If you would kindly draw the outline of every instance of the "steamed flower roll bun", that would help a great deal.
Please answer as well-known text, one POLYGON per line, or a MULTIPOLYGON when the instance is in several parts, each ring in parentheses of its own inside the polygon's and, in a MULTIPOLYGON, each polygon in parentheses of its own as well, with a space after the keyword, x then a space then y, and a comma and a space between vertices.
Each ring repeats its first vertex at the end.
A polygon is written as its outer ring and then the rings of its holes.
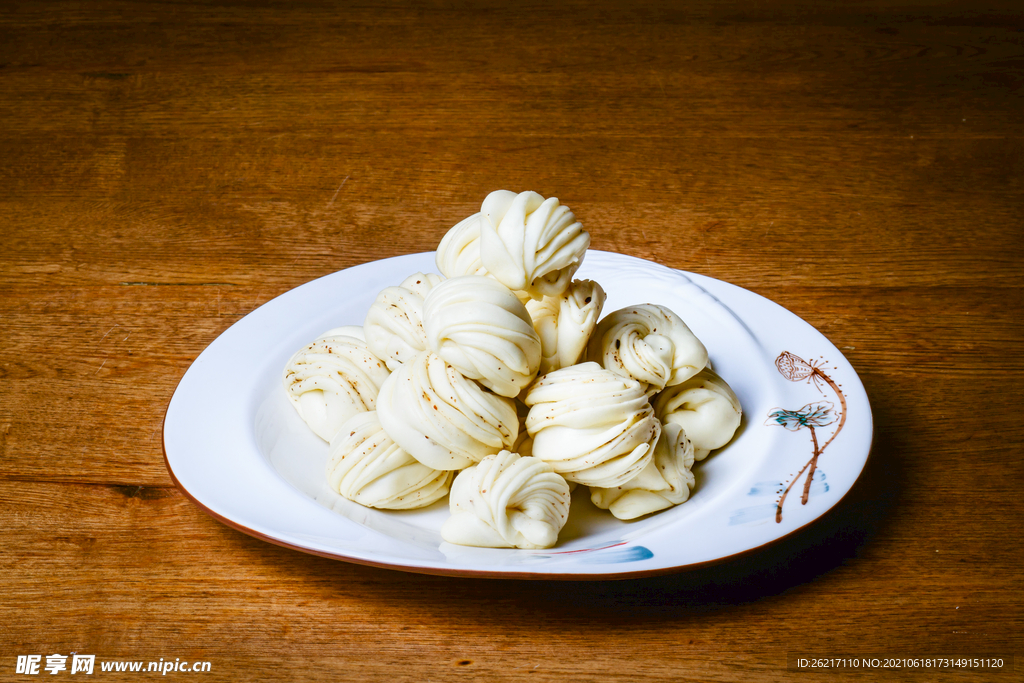
POLYGON ((506 451, 501 451, 460 472, 453 483, 449 503, 451 516, 441 528, 442 538, 450 543, 472 546, 502 548, 549 548, 556 543, 559 532, 568 518, 570 494, 566 481, 547 464, 535 457, 527 457, 506 451))
POLYGON ((344 422, 357 413, 374 410, 379 389, 390 374, 384 362, 371 352, 364 341, 362 328, 354 326, 331 329, 294 354, 285 366, 283 380, 287 395, 301 417, 320 438, 330 442, 344 422))
POLYGON ((491 278, 480 276, 461 276, 446 280, 431 290, 424 303, 424 323, 429 349, 467 377, 476 380, 501 396, 515 397, 533 380, 541 364, 541 342, 526 308, 508 288, 491 278))
POLYGON ((394 442, 382 428, 375 411, 357 414, 348 420, 331 443, 327 470, 328 480, 332 489, 344 497, 368 507, 387 509, 409 509, 425 507, 447 495, 453 476, 451 471, 436 470, 420 463, 394 442))
POLYGON ((363 328, 368 348, 393 371, 401 364, 428 348, 422 319, 424 300, 430 290, 441 282, 442 278, 435 274, 415 273, 407 278, 399 285, 386 288, 379 293, 367 314, 363 328))
POLYGON ((653 401, 656 414, 662 422, 679 424, 685 431, 687 436, 693 443, 696 460, 703 460, 710 452, 726 445, 733 437, 741 422, 742 412, 739 400, 727 383, 710 368, 705 368, 701 372, 679 384, 667 388, 656 396, 653 401))
POLYGON ((480 213, 475 213, 452 227, 441 240, 435 253, 435 263, 442 274, 447 278, 451 278, 466 275, 488 275, 480 260, 480 213))
POLYGON ((546 296, 541 300, 529 300, 525 304, 540 338, 542 346, 542 357, 538 375, 543 375, 555 370, 576 364, 585 351, 589 339, 596 327, 606 296, 602 286, 590 280, 574 280, 560 296, 546 296))
POLYGON ((634 379, 641 383, 649 397, 667 386, 676 385, 698 373, 708 362, 707 350, 678 315, 666 307, 653 304, 643 304, 624 308, 611 313, 600 322, 588 345, 587 358, 616 374, 634 379))
POLYGON ((464 376, 438 356, 429 352, 423 352, 401 366, 384 382, 377 400, 377 416, 386 433, 411 456, 429 467, 440 470, 461 470, 486 457, 512 447, 518 437, 518 422, 514 400, 491 393, 464 376))
POLYGON ((512 290, 525 292, 534 299, 560 295, 568 287, 574 273, 580 267, 591 238, 572 212, 555 198, 546 199, 537 193, 530 191, 518 193, 500 190, 489 194, 482 203, 479 220, 479 246, 480 262, 489 275, 512 290))
POLYGON ((538 379, 526 393, 525 402, 530 408, 526 423, 529 434, 533 437, 532 454, 549 464, 568 480, 586 485, 610 488, 628 482, 647 466, 661 431, 661 426, 639 382, 615 374, 591 362, 557 370, 538 379))
POLYGON ((615 517, 626 521, 685 502, 696 480, 691 470, 694 463, 694 450, 683 429, 677 424, 664 424, 654 451, 654 457, 638 475, 624 484, 610 488, 591 488, 591 500, 598 508, 610 510, 615 517))

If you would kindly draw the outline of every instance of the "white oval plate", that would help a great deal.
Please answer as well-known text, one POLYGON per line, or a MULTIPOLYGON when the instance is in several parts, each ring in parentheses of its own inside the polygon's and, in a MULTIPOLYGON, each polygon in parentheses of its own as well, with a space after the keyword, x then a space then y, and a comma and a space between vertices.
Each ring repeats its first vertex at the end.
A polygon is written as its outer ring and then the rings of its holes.
POLYGON ((396 512, 368 509, 339 497, 326 484, 327 444, 313 434, 289 403, 282 385, 283 367, 292 354, 326 330, 343 325, 360 325, 378 292, 417 271, 435 272, 433 253, 413 254, 364 264, 311 281, 272 300, 235 323, 202 352, 183 377, 168 406, 162 435, 167 468, 180 489, 205 511, 226 524, 267 541, 317 555, 388 568, 434 574, 514 578, 608 579, 660 574, 722 560, 773 542, 822 516, 850 490, 867 461, 872 439, 872 419, 868 399, 854 370, 836 348, 809 324, 771 301, 734 285, 627 256, 591 250, 576 277, 597 280, 608 293, 605 313, 636 303, 662 303, 678 313, 708 348, 714 369, 735 389, 744 411, 743 424, 731 443, 695 466, 696 487, 686 504, 631 522, 622 522, 592 506, 584 486, 575 491, 568 523, 550 550, 483 549, 444 543, 438 530, 447 516, 447 498, 423 510, 396 512))

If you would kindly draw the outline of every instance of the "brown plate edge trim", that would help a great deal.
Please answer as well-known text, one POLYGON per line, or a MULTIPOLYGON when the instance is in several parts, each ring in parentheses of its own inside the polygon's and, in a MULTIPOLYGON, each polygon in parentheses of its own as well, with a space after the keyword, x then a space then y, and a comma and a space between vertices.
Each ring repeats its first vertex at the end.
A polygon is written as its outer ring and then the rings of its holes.
MULTIPOLYGON (((175 475, 168 458, 165 440, 165 423, 170 404, 169 399, 161 425, 161 445, 165 466, 175 486, 203 512, 225 525, 252 537, 282 547, 312 555, 372 567, 418 574, 464 578, 576 581, 593 581, 624 580, 662 576, 696 570, 721 564, 758 553, 791 537, 829 517, 856 486, 866 469, 874 451, 874 426, 872 420, 872 433, 867 456, 857 477, 844 494, 822 514, 787 533, 760 545, 729 555, 706 561, 647 570, 593 574, 514 572, 450 569, 398 565, 314 550, 282 541, 245 526, 213 511, 188 491, 175 475)), ((177 391, 177 384, 171 399, 177 391)), ((184 379, 184 374, 178 384, 184 379)))

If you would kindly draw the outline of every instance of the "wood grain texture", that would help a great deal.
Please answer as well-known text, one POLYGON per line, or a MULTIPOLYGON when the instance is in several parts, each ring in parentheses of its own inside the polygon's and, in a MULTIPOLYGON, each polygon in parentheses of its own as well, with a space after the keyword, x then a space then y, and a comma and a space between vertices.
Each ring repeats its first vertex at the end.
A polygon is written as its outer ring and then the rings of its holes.
MULTIPOLYGON (((1020 389, 1024 376, 1024 14, 1015 3, 654 2, 640 9, 609 1, 520 4, 383 0, 375 3, 129 2, 20 2, 0 10, 0 594, 0 679, 13 678, 15 655, 84 652, 104 658, 210 660, 205 680, 805 680, 809 675, 786 670, 786 654, 1024 654, 1024 555, 1019 542, 1024 471, 1020 389), (823 332, 851 361, 866 385, 877 425, 872 460, 852 493, 819 524, 769 549, 722 565, 670 577, 593 584, 445 579, 355 566, 289 551, 242 535, 204 515, 173 487, 162 462, 159 430, 165 407, 187 365, 223 330, 259 305, 310 279, 375 259, 433 249, 446 230, 501 187, 557 196, 582 219, 597 249, 621 252, 729 281, 783 304, 823 332)), ((937 672, 927 680, 1008 680, 975 672, 937 672)))

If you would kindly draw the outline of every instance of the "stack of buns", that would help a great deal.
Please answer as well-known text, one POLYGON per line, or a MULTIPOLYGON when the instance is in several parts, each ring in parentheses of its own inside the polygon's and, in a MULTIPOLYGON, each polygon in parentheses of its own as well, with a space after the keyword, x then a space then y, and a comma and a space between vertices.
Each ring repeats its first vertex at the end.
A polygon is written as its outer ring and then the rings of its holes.
POLYGON ((486 197, 479 212, 458 223, 442 239, 435 258, 441 274, 415 273, 378 294, 362 326, 332 329, 295 354, 284 368, 284 385, 301 418, 330 446, 327 476, 331 488, 344 497, 369 507, 400 510, 427 506, 448 495, 451 514, 440 532, 449 543, 489 547, 544 548, 553 546, 569 515, 570 491, 577 485, 589 487, 591 502, 621 519, 633 519, 686 502, 694 485, 693 464, 729 442, 740 424, 741 407, 730 386, 709 367, 707 350, 678 315, 662 305, 639 303, 599 318, 607 295, 598 282, 574 279, 591 239, 569 208, 533 192, 495 191, 486 197))

